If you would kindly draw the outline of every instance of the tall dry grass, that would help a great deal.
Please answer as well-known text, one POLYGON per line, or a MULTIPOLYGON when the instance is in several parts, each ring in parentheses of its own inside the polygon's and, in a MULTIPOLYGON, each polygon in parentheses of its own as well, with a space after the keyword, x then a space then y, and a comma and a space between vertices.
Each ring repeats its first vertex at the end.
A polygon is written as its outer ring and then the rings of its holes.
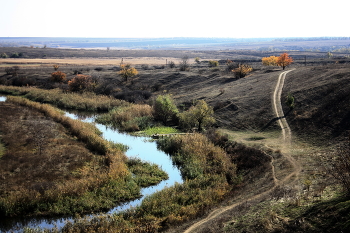
POLYGON ((226 156, 222 149, 215 146, 204 136, 200 134, 192 134, 194 135, 176 136, 164 139, 161 143, 161 147, 169 152, 173 158, 175 158, 181 170, 184 168, 188 169, 188 173, 183 174, 185 181, 183 184, 176 184, 172 187, 168 187, 145 198, 140 206, 128 210, 122 213, 118 214, 94 217, 90 218, 76 219, 76 223, 69 224, 64 227, 63 232, 85 232, 85 228, 95 232, 154 232, 163 231, 170 227, 178 225, 201 216, 208 212, 212 207, 223 200, 232 190, 234 186, 228 183, 227 174, 230 169, 233 171, 232 176, 234 176, 235 167, 226 156), (192 176, 191 171, 200 171, 196 176, 192 176))
POLYGON ((88 111, 107 111, 112 109, 116 107, 128 106, 130 104, 125 101, 116 99, 112 97, 100 95, 95 94, 90 92, 82 93, 82 94, 66 92, 60 89, 46 90, 41 89, 32 87, 20 87, 8 86, 0 85, 0 94, 10 95, 23 96, 28 99, 38 102, 43 103, 48 103, 52 104, 61 108, 81 110, 88 111))
POLYGON ((161 149, 170 154, 175 164, 181 167, 181 174, 187 179, 191 179, 208 174, 219 174, 224 175, 231 179, 235 178, 236 166, 231 161, 230 157, 226 154, 224 150, 218 146, 215 146, 208 138, 201 134, 195 133, 197 134, 178 135, 158 141, 158 144, 161 149))
POLYGON ((71 214, 77 212, 83 212, 112 207, 114 203, 137 197, 139 196, 140 186, 131 178, 131 174, 126 164, 127 158, 124 153, 114 145, 100 137, 100 132, 94 125, 69 118, 63 115, 61 111, 47 104, 42 104, 20 97, 9 96, 6 101, 41 111, 46 116, 61 124, 67 128, 72 134, 85 143, 87 147, 96 152, 92 161, 86 163, 85 165, 74 172, 76 179, 71 179, 64 182, 57 182, 53 188, 49 189, 42 193, 36 190, 30 190, 25 188, 21 188, 7 196, 0 196, 0 215, 10 216, 35 211, 36 213, 63 214, 71 214))
POLYGON ((115 108, 109 112, 100 116, 95 120, 98 122, 107 125, 109 125, 120 130, 127 131, 135 131, 142 130, 148 127, 152 119, 152 107, 148 105, 144 104, 134 104, 126 107, 115 108))

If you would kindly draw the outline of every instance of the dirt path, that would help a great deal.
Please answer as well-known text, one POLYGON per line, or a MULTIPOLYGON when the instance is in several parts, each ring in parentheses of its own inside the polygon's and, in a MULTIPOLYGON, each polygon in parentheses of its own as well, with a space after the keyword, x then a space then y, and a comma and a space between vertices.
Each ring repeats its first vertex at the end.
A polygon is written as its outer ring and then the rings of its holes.
POLYGON ((285 78, 287 73, 293 70, 288 70, 290 71, 285 71, 280 74, 273 94, 273 107, 280 126, 282 131, 283 139, 286 145, 291 143, 291 131, 289 126, 285 118, 282 107, 281 102, 281 96, 285 78))
POLYGON ((288 180, 293 176, 297 177, 301 170, 301 166, 300 165, 290 154, 291 145, 292 141, 292 135, 291 130, 287 121, 286 120, 283 110, 282 106, 281 101, 282 90, 284 85, 284 81, 287 73, 288 73, 294 70, 294 69, 286 71, 285 71, 280 74, 273 94, 273 106, 277 119, 278 117, 278 122, 281 128, 282 132, 283 145, 284 155, 288 161, 292 164, 293 168, 293 172, 283 179, 281 182, 284 182, 288 180))
POLYGON ((276 115, 279 119, 278 121, 282 131, 282 137, 286 151, 283 155, 292 164, 293 168, 293 172, 292 172, 281 180, 278 180, 275 175, 274 160, 271 156, 271 167, 274 184, 274 186, 268 190, 246 199, 225 207, 219 208, 213 211, 205 218, 198 222, 197 222, 183 232, 186 233, 195 232, 196 228, 207 222, 216 218, 223 213, 240 205, 247 202, 251 202, 263 197, 268 194, 274 191, 277 186, 285 184, 285 183, 294 181, 298 176, 301 170, 301 167, 295 159, 291 156, 289 152, 291 145, 291 130, 284 116, 284 115, 281 103, 281 96, 285 78, 287 73, 293 70, 288 70, 290 71, 285 71, 280 74, 273 94, 273 107, 276 115))

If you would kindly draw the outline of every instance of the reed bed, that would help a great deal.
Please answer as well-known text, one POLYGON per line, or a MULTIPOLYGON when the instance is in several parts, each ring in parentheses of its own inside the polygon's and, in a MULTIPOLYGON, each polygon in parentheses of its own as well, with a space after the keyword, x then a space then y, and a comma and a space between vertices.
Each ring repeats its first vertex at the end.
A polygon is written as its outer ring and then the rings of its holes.
MULTIPOLYGON (((198 134, 192 135, 182 135, 166 138, 160 142, 160 147, 170 153, 173 158, 181 156, 175 159, 180 169, 189 166, 196 171, 202 171, 194 177, 191 173, 183 173, 185 181, 183 184, 175 184, 174 186, 168 187, 149 196, 144 199, 140 206, 127 210, 122 213, 117 214, 84 218, 76 218, 74 223, 69 223, 63 228, 61 232, 154 232, 163 231, 169 228, 183 223, 201 216, 208 212, 211 208, 222 201, 232 190, 235 186, 228 182, 228 175, 235 176, 235 167, 226 156, 222 149, 213 145, 205 136, 198 134), (190 155, 190 159, 186 158, 190 155), (232 168, 232 172, 228 171, 232 168)), ((56 229, 50 232, 58 232, 56 229)))

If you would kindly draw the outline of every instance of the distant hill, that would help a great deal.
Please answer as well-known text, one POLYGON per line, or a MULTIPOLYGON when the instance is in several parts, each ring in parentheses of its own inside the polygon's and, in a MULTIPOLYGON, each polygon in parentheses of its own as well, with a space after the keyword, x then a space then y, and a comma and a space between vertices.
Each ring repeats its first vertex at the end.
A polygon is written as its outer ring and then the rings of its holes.
POLYGON ((212 50, 241 49, 252 49, 264 51, 284 50, 313 51, 332 51, 338 49, 348 49, 350 46, 350 37, 323 37, 279 38, 195 38, 191 37, 157 38, 84 38, 62 37, 0 37, 0 47, 20 47, 22 46, 31 47, 68 48, 81 48, 90 49, 95 48, 106 49, 107 47, 111 49, 161 49, 212 50))

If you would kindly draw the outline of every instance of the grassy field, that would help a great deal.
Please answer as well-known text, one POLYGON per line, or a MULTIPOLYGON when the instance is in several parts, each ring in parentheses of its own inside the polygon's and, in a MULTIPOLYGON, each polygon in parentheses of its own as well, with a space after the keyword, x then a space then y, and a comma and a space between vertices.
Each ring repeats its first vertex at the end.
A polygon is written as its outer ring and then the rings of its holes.
MULTIPOLYGON (((325 53, 315 52, 289 52, 296 61, 290 68, 297 68, 287 75, 282 95, 282 104, 292 131, 292 147, 285 147, 281 142, 281 134, 272 109, 271 98, 278 76, 283 71, 278 67, 263 67, 260 62, 262 56, 278 55, 278 52, 242 51, 218 51, 204 52, 194 51, 178 52, 150 51, 147 57, 145 51, 124 51, 114 58, 106 57, 105 61, 97 57, 98 51, 90 51, 85 54, 94 54, 95 58, 86 58, 80 50, 74 59, 66 57, 69 62, 60 64, 59 69, 67 74, 67 80, 62 83, 52 83, 49 79, 53 69, 50 58, 42 59, 50 62, 38 66, 20 65, 17 76, 6 74, 4 66, 0 68, 0 84, 7 85, 30 86, 26 88, 11 87, 1 88, 10 90, 1 93, 20 94, 38 101, 61 105, 61 100, 76 99, 82 109, 98 109, 87 106, 83 99, 97 99, 90 105, 95 106, 103 100, 97 100, 100 94, 108 95, 109 100, 122 99, 113 107, 124 107, 109 113, 105 118, 128 119, 122 125, 131 130, 139 130, 143 121, 136 122, 131 113, 141 105, 152 105, 157 95, 167 93, 172 95, 180 111, 186 110, 198 100, 203 99, 215 109, 216 126, 222 134, 227 134, 227 139, 211 135, 211 140, 228 153, 232 151, 232 161, 237 167, 237 176, 234 180, 239 181, 235 190, 226 187, 225 180, 221 177, 194 179, 183 186, 177 186, 164 190, 149 198, 140 209, 127 211, 121 215, 94 220, 96 224, 89 226, 95 230, 107 223, 112 228, 126 229, 128 227, 134 231, 153 232, 160 229, 175 232, 185 229, 204 215, 208 214, 215 205, 230 205, 271 189, 275 183, 274 179, 283 180, 293 173, 294 166, 285 154, 292 157, 300 167, 300 173, 290 178, 290 183, 280 185, 271 195, 263 196, 238 206, 203 226, 202 230, 210 232, 238 232, 262 229, 267 232, 293 232, 293 230, 316 232, 322 228, 322 220, 333 214, 329 208, 315 220, 314 213, 325 205, 335 203, 338 209, 333 212, 334 218, 348 208, 348 202, 340 197, 337 182, 323 169, 325 164, 334 157, 334 148, 344 142, 350 129, 349 112, 350 91, 348 83, 350 79, 349 64, 347 58, 326 58, 325 53), (95 94, 85 94, 80 100, 80 94, 67 94, 68 81, 72 80, 79 73, 94 77, 97 84, 94 90, 95 94), (243 78, 237 78, 226 68, 226 58, 252 66, 254 71, 243 78), (124 62, 128 61, 136 66, 140 74, 125 81, 117 74, 122 57, 124 62), (181 71, 178 63, 183 55, 190 55, 192 59, 197 56, 201 58, 199 63, 195 63, 191 59, 189 70, 181 71), (290 92, 295 98, 295 108, 290 111, 283 100, 290 92), (164 59, 177 61, 175 69, 163 65, 164 59), (212 68, 208 66, 208 59, 220 60, 220 66, 212 68), (325 194, 320 198, 314 199, 314 192, 323 187, 325 194), (293 223, 307 219, 305 223, 296 228, 293 223), (49 93, 61 94, 56 100, 49 93), (210 189, 203 190, 204 184, 211 184, 210 189), (39 94, 34 94, 36 88, 41 89, 39 94), (131 219, 135 216, 139 217, 137 221, 131 219), (308 59, 305 64, 304 58, 306 54, 308 59), (212 200, 205 202, 212 195, 212 200), (178 194, 185 191, 184 196, 178 194), (283 195, 290 195, 286 199, 283 195), (250 147, 245 149, 244 144, 250 147), (66 90, 60 93, 60 89, 66 90)), ((219 166, 215 163, 209 165, 202 161, 207 161, 198 154, 199 161, 189 156, 187 162, 183 163, 185 150, 172 157, 183 169, 182 173, 191 178, 197 177, 212 166, 219 166)), ((167 132, 167 128, 149 128, 145 132, 149 134, 167 132)), ((347 224, 345 220, 335 229, 342 229, 347 224)), ((136 111, 135 118, 149 117, 150 111, 145 115, 138 116, 136 111)), ((84 226, 91 224, 90 220, 82 219, 84 226)), ((71 55, 73 51, 60 51, 71 55)), ((182 140, 172 143, 180 145, 182 140)), ((69 225, 66 229, 78 227, 69 225)), ((191 145, 188 141, 183 147, 191 145)), ((14 66, 12 62, 5 65, 14 66)))

